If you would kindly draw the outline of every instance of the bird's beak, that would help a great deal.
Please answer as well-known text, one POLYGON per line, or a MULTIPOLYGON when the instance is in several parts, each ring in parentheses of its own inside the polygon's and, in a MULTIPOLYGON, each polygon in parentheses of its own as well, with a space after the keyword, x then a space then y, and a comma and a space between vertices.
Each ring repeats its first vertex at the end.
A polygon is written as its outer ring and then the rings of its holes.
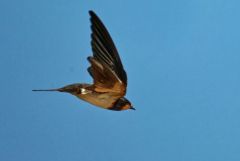
POLYGON ((133 110, 137 110, 135 108, 131 106, 130 109, 133 110))

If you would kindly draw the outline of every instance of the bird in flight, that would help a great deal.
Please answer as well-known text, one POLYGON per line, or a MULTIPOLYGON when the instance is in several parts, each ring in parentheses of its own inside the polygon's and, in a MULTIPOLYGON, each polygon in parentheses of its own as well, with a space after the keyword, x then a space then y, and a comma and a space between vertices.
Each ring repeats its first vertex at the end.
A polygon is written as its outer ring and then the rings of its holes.
POLYGON ((135 110, 130 102, 124 97, 126 93, 127 83, 127 75, 124 69, 120 58, 118 52, 110 35, 106 28, 100 19, 93 11, 89 11, 90 16, 91 28, 91 40, 92 54, 94 54, 86 59, 90 62, 90 66, 87 70, 93 79, 93 84, 82 83, 78 83, 65 86, 57 89, 37 90, 32 91, 51 91, 66 92, 71 94, 81 99, 94 105, 105 109, 119 111, 124 110, 131 109, 135 110))

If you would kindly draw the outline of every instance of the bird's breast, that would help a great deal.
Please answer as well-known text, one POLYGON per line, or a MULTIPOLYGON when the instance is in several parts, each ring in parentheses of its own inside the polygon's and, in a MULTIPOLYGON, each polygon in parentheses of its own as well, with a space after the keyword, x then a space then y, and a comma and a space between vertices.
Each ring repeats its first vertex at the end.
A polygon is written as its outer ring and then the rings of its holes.
POLYGON ((97 106, 104 108, 108 108, 112 106, 116 101, 119 98, 113 93, 100 93, 92 91, 84 90, 85 91, 80 94, 76 95, 77 97, 94 105, 97 106))

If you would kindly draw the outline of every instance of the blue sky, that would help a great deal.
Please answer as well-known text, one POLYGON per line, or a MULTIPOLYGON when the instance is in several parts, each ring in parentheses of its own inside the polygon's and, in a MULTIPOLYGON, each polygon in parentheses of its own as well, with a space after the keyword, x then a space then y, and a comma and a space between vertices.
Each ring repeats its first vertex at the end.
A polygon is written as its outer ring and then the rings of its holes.
POLYGON ((0 0, 0 86, 1 90, 0 95, 0 160, 5 161, 96 161, 161 161, 240 161, 240 126, 240 88, 239 84, 240 80, 240 31, 239 11, 240 2, 236 0, 172 0, 126 1, 94 0, 90 1, 64 0, 0 0), (90 28, 88 9, 95 11, 104 22, 113 38, 118 49, 129 78, 127 97, 134 105, 136 111, 115 112, 101 109, 84 102, 70 95, 61 93, 35 93, 30 90, 37 88, 54 88, 77 82, 88 82, 92 81, 86 70, 89 64, 85 58, 91 54, 90 41, 90 28))

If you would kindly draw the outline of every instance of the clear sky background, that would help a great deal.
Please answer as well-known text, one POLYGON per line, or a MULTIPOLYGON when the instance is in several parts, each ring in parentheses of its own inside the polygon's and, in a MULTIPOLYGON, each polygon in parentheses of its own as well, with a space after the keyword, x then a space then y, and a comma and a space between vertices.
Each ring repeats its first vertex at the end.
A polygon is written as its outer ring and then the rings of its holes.
POLYGON ((151 0, 147 1, 129 0, 118 1, 108 0, 1 0, 0 5, 0 136, 0 161, 7 161, 240 161, 240 155, 240 30, 240 0, 151 0), (109 30, 118 49, 129 78, 127 97, 134 105, 137 110, 133 111, 114 112, 95 107, 68 94, 60 93, 33 93, 31 89, 42 88, 54 88, 77 82, 88 82, 92 81, 86 70, 89 64, 85 58, 91 54, 90 41, 90 26, 88 10, 92 9, 97 13, 109 30))

